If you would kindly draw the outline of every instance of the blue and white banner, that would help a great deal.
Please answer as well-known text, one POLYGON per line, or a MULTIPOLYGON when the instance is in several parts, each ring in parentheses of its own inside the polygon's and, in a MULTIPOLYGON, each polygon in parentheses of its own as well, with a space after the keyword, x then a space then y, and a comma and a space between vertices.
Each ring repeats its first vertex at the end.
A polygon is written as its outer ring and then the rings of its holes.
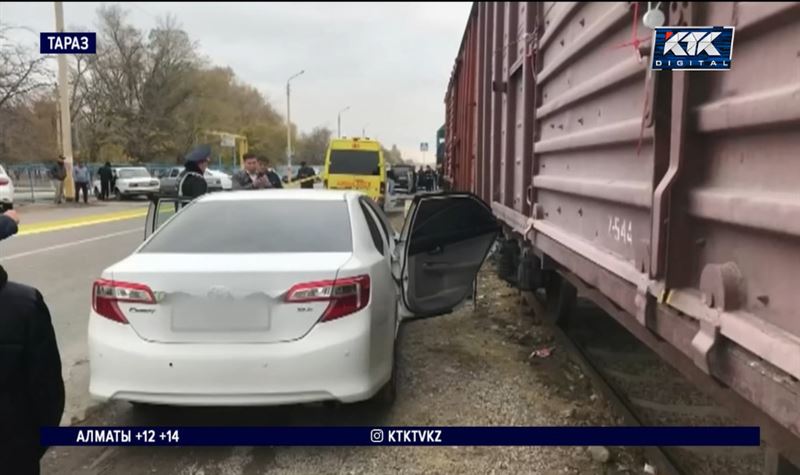
POLYGON ((437 446, 590 446, 595 445, 618 446, 759 446, 761 430, 757 427, 47 427, 41 429, 41 444, 45 446, 263 446, 437 446))
POLYGON ((711 27, 659 27, 654 29, 651 69, 656 70, 704 70, 708 71, 727 70, 731 69, 734 33, 734 27, 724 26, 715 26, 711 27))

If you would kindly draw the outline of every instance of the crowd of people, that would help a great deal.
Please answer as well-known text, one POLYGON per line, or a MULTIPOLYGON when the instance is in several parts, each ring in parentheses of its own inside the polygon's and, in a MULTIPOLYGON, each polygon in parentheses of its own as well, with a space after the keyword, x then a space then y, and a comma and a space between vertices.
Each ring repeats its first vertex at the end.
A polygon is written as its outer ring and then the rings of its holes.
MULTIPOLYGON (((92 186, 92 173, 86 163, 76 159, 72 172, 75 191, 75 203, 79 203, 82 194, 84 204, 88 204, 89 191, 92 186)), ((64 200, 65 195, 64 190, 64 186, 67 176, 66 158, 62 155, 59 155, 55 164, 49 169, 49 177, 53 183, 55 204, 61 204, 64 200)), ((110 162, 106 162, 97 172, 101 182, 101 192, 97 199, 104 200, 108 200, 111 192, 114 186, 114 178, 110 162)))

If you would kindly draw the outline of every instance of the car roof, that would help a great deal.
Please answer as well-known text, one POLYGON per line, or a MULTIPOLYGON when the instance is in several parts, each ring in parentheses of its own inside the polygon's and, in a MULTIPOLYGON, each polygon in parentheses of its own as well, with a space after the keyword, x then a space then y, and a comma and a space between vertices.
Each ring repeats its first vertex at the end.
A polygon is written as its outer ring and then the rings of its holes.
POLYGON ((237 201, 260 200, 302 200, 325 201, 334 201, 354 199, 364 194, 363 193, 351 190, 331 190, 309 189, 267 189, 265 190, 241 190, 222 193, 212 193, 204 195, 198 200, 199 202, 218 201, 237 201))

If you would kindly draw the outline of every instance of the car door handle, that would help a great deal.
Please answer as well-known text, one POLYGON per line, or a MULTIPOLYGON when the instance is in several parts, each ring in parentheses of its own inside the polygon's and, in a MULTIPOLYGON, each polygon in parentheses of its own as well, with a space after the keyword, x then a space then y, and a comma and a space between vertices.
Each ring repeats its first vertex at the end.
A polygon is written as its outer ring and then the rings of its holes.
POLYGON ((435 248, 429 251, 428 250, 428 255, 438 255, 443 253, 443 247, 441 246, 436 246, 435 248))

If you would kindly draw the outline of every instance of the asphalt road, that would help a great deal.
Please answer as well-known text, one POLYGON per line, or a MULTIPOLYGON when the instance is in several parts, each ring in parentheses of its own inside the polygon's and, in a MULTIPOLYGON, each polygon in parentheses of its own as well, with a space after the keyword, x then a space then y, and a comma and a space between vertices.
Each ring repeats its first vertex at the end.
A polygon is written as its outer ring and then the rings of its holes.
MULTIPOLYGON (((547 340, 542 327, 520 319, 515 310, 515 298, 491 271, 480 279, 479 304, 443 317, 423 320, 404 326, 401 348, 398 400, 388 411, 368 403, 331 407, 319 405, 255 408, 136 408, 124 402, 100 403, 89 399, 86 335, 92 281, 108 266, 129 254, 143 240, 144 203, 112 203, 87 207, 30 205, 19 208, 26 225, 18 235, 0 244, 0 260, 13 280, 33 285, 42 292, 51 311, 62 358, 67 396, 63 425, 114 426, 416 426, 556 425, 569 423, 577 408, 583 407, 594 425, 614 424, 608 417, 595 418, 596 398, 585 386, 558 389, 566 368, 559 363, 533 373, 529 359, 531 342, 519 337, 547 340)), ((242 475, 274 473, 300 474, 313 473, 512 473, 585 474, 631 473, 626 471, 608 472, 580 449, 511 447, 397 447, 381 449, 366 447, 165 447, 51 447, 42 461, 42 474, 121 474, 242 475)), ((401 214, 393 217, 394 225, 401 224, 401 214)))

